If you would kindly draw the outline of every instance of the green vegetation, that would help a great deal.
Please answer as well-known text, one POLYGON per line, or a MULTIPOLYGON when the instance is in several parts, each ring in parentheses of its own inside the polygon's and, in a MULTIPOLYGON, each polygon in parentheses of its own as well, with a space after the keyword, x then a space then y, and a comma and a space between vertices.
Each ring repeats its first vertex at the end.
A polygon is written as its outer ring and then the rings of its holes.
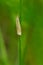
POLYGON ((43 0, 0 0, 0 65, 18 65, 18 51, 19 53, 18 48, 18 44, 21 43, 21 54, 20 52, 21 56, 21 65, 43 65, 43 0), (19 40, 18 41, 18 36, 16 30, 16 26, 15 21, 16 23, 16 16, 19 15, 20 17, 21 26, 22 30, 22 34, 19 40))

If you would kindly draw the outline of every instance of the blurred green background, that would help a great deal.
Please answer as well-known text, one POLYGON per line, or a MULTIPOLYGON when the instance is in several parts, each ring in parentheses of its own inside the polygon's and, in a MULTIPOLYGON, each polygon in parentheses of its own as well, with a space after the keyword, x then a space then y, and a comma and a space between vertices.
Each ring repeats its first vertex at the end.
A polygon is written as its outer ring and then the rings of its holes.
POLYGON ((19 53, 18 49, 18 45, 19 41, 18 40, 18 36, 16 30, 16 17, 17 15, 21 16, 21 24, 22 34, 20 38, 21 40, 21 60, 22 58, 21 63, 22 61, 21 65, 43 65, 43 0, 0 0, 0 65, 18 65, 18 51, 19 53))

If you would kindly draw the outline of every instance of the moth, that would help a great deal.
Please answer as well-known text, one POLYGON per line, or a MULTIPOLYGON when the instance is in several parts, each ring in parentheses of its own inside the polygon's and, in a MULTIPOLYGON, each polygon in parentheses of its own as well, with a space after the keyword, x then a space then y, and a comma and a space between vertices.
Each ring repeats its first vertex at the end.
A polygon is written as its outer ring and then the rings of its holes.
POLYGON ((20 23, 19 16, 16 16, 16 25, 17 35, 20 35, 21 37, 21 27, 20 23))

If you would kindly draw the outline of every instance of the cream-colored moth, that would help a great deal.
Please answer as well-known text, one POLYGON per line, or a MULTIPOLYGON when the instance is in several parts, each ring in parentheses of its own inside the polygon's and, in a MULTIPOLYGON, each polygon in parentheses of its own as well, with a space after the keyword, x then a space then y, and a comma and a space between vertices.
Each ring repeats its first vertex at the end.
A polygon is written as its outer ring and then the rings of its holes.
POLYGON ((17 35, 21 35, 21 27, 19 17, 20 16, 16 16, 16 23, 17 35))

